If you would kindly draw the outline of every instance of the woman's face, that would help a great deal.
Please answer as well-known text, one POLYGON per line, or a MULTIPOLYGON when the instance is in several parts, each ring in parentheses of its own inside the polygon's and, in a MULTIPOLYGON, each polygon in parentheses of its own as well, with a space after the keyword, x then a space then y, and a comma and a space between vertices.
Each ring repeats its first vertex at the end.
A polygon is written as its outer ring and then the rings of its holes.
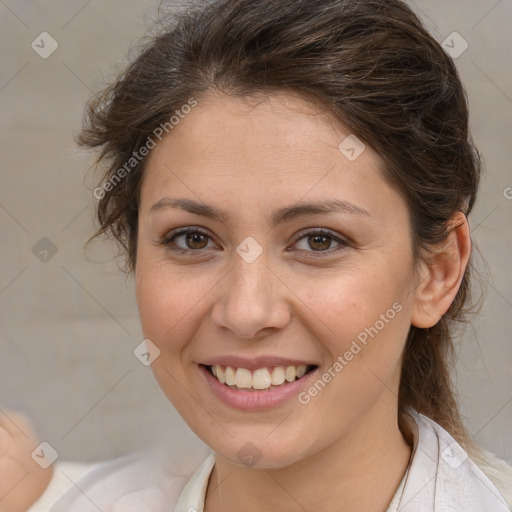
POLYGON ((367 144, 365 149, 346 127, 296 95, 280 93, 256 102, 210 94, 204 97, 155 148, 149 156, 141 191, 136 272, 137 301, 144 335, 161 351, 151 366, 160 386, 193 431, 216 452, 234 463, 268 467, 283 467, 350 439, 357 432, 378 435, 384 420, 395 422, 401 356, 410 324, 415 291, 408 210, 402 197, 382 178, 382 160, 367 144), (305 369, 315 368, 299 379, 305 369))

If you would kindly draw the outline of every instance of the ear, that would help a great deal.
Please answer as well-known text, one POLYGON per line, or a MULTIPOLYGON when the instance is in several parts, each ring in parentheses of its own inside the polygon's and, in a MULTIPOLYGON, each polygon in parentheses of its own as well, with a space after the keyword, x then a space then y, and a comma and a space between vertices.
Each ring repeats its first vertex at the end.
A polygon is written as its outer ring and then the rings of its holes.
POLYGON ((469 226, 466 216, 461 212, 457 212, 450 221, 449 234, 444 242, 432 248, 432 255, 424 265, 420 277, 420 281, 414 293, 413 309, 410 323, 419 328, 428 328, 434 326, 447 311, 454 299, 460 287, 469 259, 471 251, 471 240, 469 226))

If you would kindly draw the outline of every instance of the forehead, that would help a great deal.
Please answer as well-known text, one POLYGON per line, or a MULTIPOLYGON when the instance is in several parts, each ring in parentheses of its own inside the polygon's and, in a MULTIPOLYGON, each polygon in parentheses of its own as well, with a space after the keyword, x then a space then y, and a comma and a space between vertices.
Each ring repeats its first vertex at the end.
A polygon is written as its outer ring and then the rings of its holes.
POLYGON ((141 196, 143 207, 148 208, 164 196, 186 196, 208 202, 238 198, 240 205, 291 202, 304 198, 311 200, 337 197, 367 204, 373 195, 383 197, 383 187, 390 188, 382 177, 383 162, 381 158, 370 146, 355 138, 349 128, 328 112, 296 94, 281 92, 270 95, 247 98, 236 98, 217 93, 211 93, 199 99, 197 104, 152 151, 146 164, 141 196), (347 158, 355 152, 346 154, 347 144, 357 151, 356 158, 347 158))
MULTIPOLYGON (((237 157, 256 162, 261 157, 270 164, 273 160, 278 161, 283 157, 300 159, 302 155, 306 156, 325 152, 329 148, 335 152, 339 151, 339 143, 352 132, 326 108, 312 103, 294 92, 279 91, 268 95, 259 94, 255 96, 242 98, 228 96, 222 93, 210 92, 197 101, 197 105, 187 114, 182 116, 178 123, 151 155, 159 155, 165 150, 165 146, 174 150, 179 146, 193 153, 188 155, 198 158, 219 157, 237 157)), ((379 156, 369 148, 370 153, 375 160, 380 160, 379 156)))

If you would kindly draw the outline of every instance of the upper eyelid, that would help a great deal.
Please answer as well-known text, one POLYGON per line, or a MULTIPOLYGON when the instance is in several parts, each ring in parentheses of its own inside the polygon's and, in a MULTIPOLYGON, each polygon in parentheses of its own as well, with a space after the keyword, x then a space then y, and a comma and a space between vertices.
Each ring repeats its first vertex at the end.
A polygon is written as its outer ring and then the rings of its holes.
POLYGON ((293 236, 293 240, 298 240, 308 235, 314 234, 318 233, 326 235, 339 240, 344 241, 344 237, 327 228, 305 228, 299 231, 296 235, 293 236))

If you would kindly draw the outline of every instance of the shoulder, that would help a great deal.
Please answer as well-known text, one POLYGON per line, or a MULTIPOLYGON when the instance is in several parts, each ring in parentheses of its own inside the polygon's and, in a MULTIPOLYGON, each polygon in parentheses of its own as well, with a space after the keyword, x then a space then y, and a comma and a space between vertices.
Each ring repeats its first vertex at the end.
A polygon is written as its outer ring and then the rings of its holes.
POLYGON ((85 475, 95 464, 68 462, 60 462, 55 464, 52 479, 42 495, 39 498, 30 508, 27 512, 47 512, 55 501, 71 486, 73 481, 77 481, 85 475))
POLYGON ((172 510, 188 480, 204 459, 207 453, 193 455, 185 460, 175 461, 172 453, 166 450, 159 452, 152 450, 150 451, 138 452, 94 465, 87 473, 76 481, 70 482, 70 486, 62 496, 50 507, 50 512, 105 512, 140 512, 140 510, 151 510, 155 512, 172 510))
POLYGON ((487 511, 492 504, 494 510, 509 510, 512 503, 511 495, 512 481, 512 468, 505 462, 499 459, 489 452, 477 448, 470 456, 448 432, 433 420, 419 413, 415 413, 414 417, 419 429, 419 442, 421 449, 428 457, 420 457, 426 467, 432 461, 436 500, 440 503, 448 503, 452 500, 470 504, 467 510, 477 510, 478 503, 487 511))
POLYGON ((512 507, 512 466, 503 460, 498 458, 492 453, 481 448, 479 448, 471 457, 475 463, 493 483, 508 503, 508 505, 512 507))

